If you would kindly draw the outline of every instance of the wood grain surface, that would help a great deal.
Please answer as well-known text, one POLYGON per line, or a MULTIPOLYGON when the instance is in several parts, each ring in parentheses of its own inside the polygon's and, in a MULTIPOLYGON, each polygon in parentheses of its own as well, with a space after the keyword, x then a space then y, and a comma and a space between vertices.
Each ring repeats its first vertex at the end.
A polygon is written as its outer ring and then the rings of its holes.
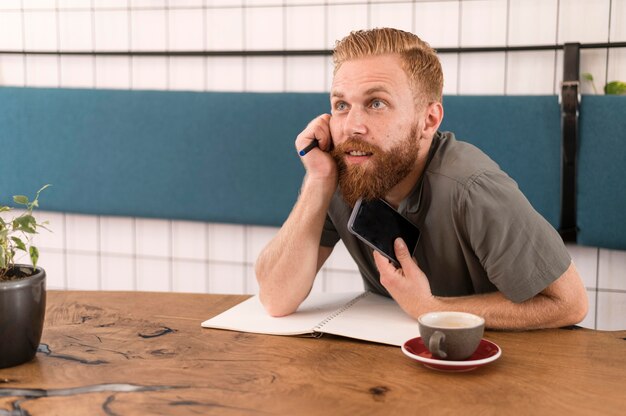
POLYGON ((40 351, 32 362, 17 367, 0 370, 0 415, 178 415, 201 414, 237 415, 254 414, 310 415, 415 414, 579 414, 623 415, 626 402, 626 331, 605 332, 582 329, 567 329, 521 332, 486 332, 486 338, 498 344, 504 352, 499 360, 466 373, 448 373, 431 370, 403 355, 399 348, 325 335, 319 338, 269 336, 201 328, 201 322, 244 300, 247 296, 166 293, 50 291, 48 295, 47 315, 40 351))

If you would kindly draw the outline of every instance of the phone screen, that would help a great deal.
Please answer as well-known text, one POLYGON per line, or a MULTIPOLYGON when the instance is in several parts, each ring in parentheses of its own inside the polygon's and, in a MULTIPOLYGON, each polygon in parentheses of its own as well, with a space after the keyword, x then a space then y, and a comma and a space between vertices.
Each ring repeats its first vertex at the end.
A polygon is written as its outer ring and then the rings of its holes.
POLYGON ((420 235, 419 229, 412 223, 384 201, 380 199, 365 201, 359 199, 354 208, 348 223, 348 230, 371 247, 377 250, 386 257, 393 262, 396 267, 400 265, 395 255, 394 246, 394 242, 397 237, 401 237, 407 245, 409 251, 412 255, 418 243, 420 235))

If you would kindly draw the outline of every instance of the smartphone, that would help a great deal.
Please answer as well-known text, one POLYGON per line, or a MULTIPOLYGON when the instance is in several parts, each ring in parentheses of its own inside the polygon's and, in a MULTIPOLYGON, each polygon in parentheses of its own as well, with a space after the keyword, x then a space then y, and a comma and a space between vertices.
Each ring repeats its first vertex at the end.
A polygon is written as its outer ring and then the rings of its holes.
POLYGON ((397 267, 401 267, 395 254, 394 247, 394 242, 397 237, 401 237, 407 245, 409 251, 412 256, 418 243, 420 236, 420 231, 416 226, 398 212, 385 201, 381 199, 366 201, 359 199, 356 204, 351 214, 348 224, 349 231, 369 246, 378 251, 392 262, 397 267))

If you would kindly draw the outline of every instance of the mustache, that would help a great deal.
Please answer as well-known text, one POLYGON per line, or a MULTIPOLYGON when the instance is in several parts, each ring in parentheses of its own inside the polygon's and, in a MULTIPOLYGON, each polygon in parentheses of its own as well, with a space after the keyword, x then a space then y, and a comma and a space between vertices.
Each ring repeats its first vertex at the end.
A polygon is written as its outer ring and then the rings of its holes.
POLYGON ((383 151, 381 148, 373 144, 367 142, 362 139, 354 137, 349 137, 347 140, 340 144, 335 144, 334 148, 332 149, 331 153, 334 158, 343 158, 346 152, 353 151, 359 151, 373 154, 374 155, 379 154, 383 151))

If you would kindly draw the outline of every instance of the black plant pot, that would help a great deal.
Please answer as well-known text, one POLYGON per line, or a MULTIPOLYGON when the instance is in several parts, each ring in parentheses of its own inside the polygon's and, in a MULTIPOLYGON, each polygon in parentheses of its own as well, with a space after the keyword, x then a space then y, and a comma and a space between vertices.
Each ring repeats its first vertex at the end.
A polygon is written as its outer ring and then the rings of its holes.
MULTIPOLYGON (((46 302, 46 292, 45 285, 46 275, 44 270, 38 267, 33 275, 18 280, 0 281, 0 368, 4 368, 18 365, 33 359, 37 351, 43 330, 46 302)), ((32 267, 24 265, 18 265, 15 267, 32 267)))

